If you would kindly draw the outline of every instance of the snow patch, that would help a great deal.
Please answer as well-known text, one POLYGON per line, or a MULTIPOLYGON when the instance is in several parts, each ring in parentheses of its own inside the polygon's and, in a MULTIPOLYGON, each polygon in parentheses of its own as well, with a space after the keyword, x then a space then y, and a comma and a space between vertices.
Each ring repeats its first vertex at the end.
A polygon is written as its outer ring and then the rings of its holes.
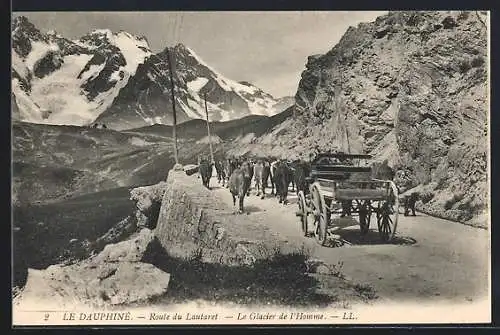
MULTIPOLYGON (((115 35, 108 36, 109 42, 119 48, 126 61, 126 65, 119 68, 110 78, 117 81, 114 87, 108 91, 100 93, 95 99, 95 101, 99 101, 95 114, 99 115, 110 106, 119 93, 122 88, 126 86, 130 77, 134 76, 138 66, 144 62, 146 58, 152 54, 151 51, 145 51, 138 47, 142 47, 149 50, 149 47, 146 41, 137 39, 128 34, 122 32, 115 35), (119 78, 119 72, 123 70, 123 78, 119 78)), ((112 32, 107 29, 101 31, 107 34, 112 32)))
POLYGON ((109 29, 95 29, 89 34, 93 35, 94 34, 100 35, 104 35, 109 39, 107 40, 111 40, 111 39, 113 35, 112 31, 109 29))
POLYGON ((105 66, 105 63, 97 65, 90 65, 88 70, 84 72, 81 78, 82 81, 85 82, 93 79, 96 78, 105 66))
POLYGON ((117 82, 121 80, 120 75, 119 76, 120 71, 117 71, 113 72, 110 76, 108 80, 110 82, 117 82))
POLYGON ((32 83, 32 91, 31 95, 36 102, 44 109, 50 110, 52 113, 49 118, 43 121, 43 123, 77 125, 87 124, 97 117, 94 111, 96 104, 89 101, 83 94, 80 87, 82 80, 77 78, 78 75, 92 57, 92 55, 80 54, 82 55, 72 55, 64 57, 64 62, 61 67, 50 75, 42 78, 35 78, 32 83))
POLYGON ((208 83, 208 79, 203 77, 199 77, 194 80, 187 83, 187 87, 192 91, 197 93, 208 83))
POLYGON ((29 71, 27 67, 23 61, 15 51, 14 52, 13 50, 11 60, 12 58, 12 68, 24 79, 26 79, 28 75, 29 71))
POLYGON ((127 72, 132 76, 134 75, 138 65, 144 62, 145 58, 150 55, 151 55, 151 51, 146 52, 138 46, 149 49, 148 44, 144 41, 140 41, 131 37, 131 35, 122 32, 115 35, 110 40, 112 44, 119 48, 123 55, 127 63, 123 69, 123 70, 127 72))
POLYGON ((199 113, 199 109, 192 108, 189 106, 180 99, 178 99, 176 98, 177 103, 178 103, 189 118, 196 119, 203 119, 203 114, 199 113))
POLYGON ((191 49, 186 47, 189 52, 197 61, 199 63, 209 69, 215 75, 215 79, 222 88, 226 91, 234 91, 235 93, 242 92, 246 92, 249 94, 254 94, 258 89, 254 87, 250 87, 239 83, 227 78, 218 72, 207 64, 191 49))
MULTIPOLYGON (((190 48, 186 48, 194 59, 195 58, 198 63, 204 66, 213 73, 214 77, 213 78, 224 91, 233 92, 242 98, 247 104, 252 114, 259 115, 271 116, 275 114, 279 111, 274 108, 274 106, 278 101, 268 94, 267 93, 265 98, 255 97, 253 96, 259 92, 266 94, 255 86, 248 86, 237 82, 227 78, 208 65, 190 48)), ((230 115, 235 113, 230 111, 228 115, 223 115, 224 119, 230 118, 230 115)), ((198 77, 195 81, 200 79, 198 77)))
POLYGON ((24 63, 29 70, 32 71, 35 63, 44 57, 50 52, 55 52, 59 50, 58 44, 48 44, 44 42, 35 41, 31 41, 32 50, 31 51, 26 58, 24 63))

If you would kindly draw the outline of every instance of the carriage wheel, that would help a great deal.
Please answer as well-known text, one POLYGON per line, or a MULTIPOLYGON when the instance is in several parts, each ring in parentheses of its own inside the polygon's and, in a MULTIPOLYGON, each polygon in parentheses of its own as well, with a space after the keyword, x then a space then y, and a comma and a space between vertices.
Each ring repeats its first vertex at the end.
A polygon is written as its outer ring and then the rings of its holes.
POLYGON ((308 214, 306 208, 306 204, 305 197, 303 191, 299 191, 298 197, 299 215, 300 213, 301 228, 304 235, 305 236, 307 236, 308 232, 308 214))
POLYGON ((397 191, 397 189, 392 181, 390 187, 391 185, 390 194, 388 200, 384 200, 379 202, 377 212, 377 219, 378 229, 380 237, 384 242, 388 242, 392 240, 395 235, 397 226, 398 218, 399 210, 398 212, 399 205, 399 201, 397 191))
POLYGON ((322 245, 320 246, 324 246, 326 245, 327 237, 327 229, 328 223, 327 214, 323 213, 322 213, 319 218, 318 222, 315 228, 315 238, 318 244, 322 245))
POLYGON ((312 200, 316 211, 315 216, 315 220, 314 235, 317 243, 321 245, 321 246, 325 246, 327 239, 327 228, 329 224, 330 215, 324 203, 324 200, 316 185, 312 190, 312 200))
POLYGON ((359 204, 359 216, 360 230, 362 235, 366 235, 368 233, 370 225, 372 211, 371 213, 371 205, 370 200, 365 200, 359 204))

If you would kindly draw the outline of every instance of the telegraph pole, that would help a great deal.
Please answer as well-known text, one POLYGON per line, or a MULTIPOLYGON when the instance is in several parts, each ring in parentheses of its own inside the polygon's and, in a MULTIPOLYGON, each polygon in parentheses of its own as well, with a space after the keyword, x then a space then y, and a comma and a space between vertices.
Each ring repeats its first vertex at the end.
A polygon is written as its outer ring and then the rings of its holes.
POLYGON ((212 146, 211 139, 210 128, 209 123, 208 112, 206 96, 206 92, 204 95, 205 109, 206 113, 206 117, 207 129, 209 143, 210 153, 211 158, 211 162, 214 163, 214 159, 212 146))
POLYGON ((174 87, 173 64, 173 53, 170 52, 169 47, 167 47, 166 50, 167 56, 167 60, 171 85, 171 95, 173 115, 173 124, 172 133, 174 145, 174 153, 175 163, 177 164, 179 163, 178 158, 177 138, 176 131, 177 120, 176 116, 175 101, 174 87))

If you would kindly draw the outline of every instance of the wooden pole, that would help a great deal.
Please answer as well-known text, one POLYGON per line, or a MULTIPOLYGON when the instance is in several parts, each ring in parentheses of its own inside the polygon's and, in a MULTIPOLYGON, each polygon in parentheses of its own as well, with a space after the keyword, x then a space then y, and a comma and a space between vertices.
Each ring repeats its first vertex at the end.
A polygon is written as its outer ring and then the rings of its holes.
POLYGON ((171 95, 173 115, 173 126, 172 131, 174 151, 174 155, 175 163, 177 164, 179 163, 178 158, 177 137, 176 132, 177 119, 176 117, 175 98, 174 88, 173 64, 174 60, 173 59, 173 52, 172 54, 167 46, 166 50, 167 56, 167 60, 171 85, 171 95))
POLYGON ((215 164, 214 159, 213 151, 212 147, 210 130, 208 114, 208 110, 206 96, 206 92, 204 95, 205 106, 206 116, 207 130, 209 143, 211 162, 215 164))

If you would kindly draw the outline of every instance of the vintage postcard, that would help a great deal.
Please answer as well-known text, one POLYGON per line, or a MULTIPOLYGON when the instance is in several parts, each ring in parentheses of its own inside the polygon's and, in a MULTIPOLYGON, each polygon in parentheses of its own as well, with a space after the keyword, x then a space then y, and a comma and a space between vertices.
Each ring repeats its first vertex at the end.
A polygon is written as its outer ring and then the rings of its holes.
POLYGON ((247 325, 475 323, 491 323, 490 146, 490 17, 487 11, 463 11, 151 12, 13 12, 12 27, 12 153, 13 325, 247 325))

